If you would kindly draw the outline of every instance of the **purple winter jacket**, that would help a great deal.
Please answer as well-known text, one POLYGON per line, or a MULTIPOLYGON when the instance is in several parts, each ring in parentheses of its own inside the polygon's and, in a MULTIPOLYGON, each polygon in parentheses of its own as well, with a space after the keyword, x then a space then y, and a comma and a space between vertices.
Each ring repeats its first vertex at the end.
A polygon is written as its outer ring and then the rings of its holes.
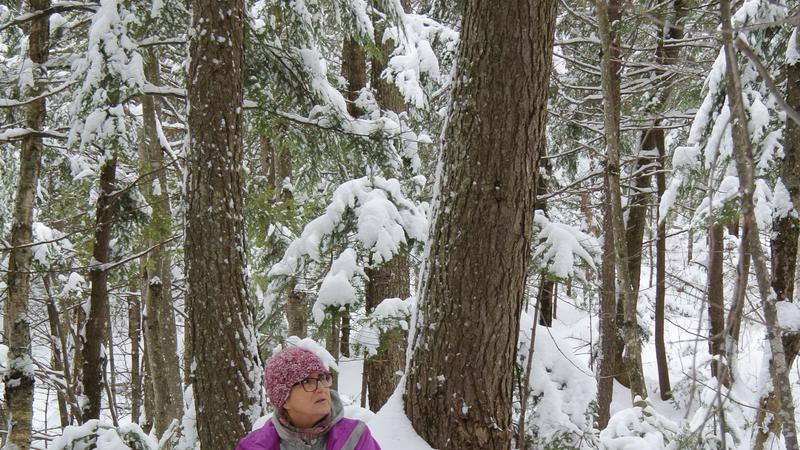
MULTIPOLYGON (((239 442, 235 450, 280 450, 280 438, 273 422, 270 419, 264 426, 252 432, 239 442)), ((347 440, 359 421, 352 419, 343 418, 332 427, 328 433, 328 437, 326 446, 326 450, 340 450, 347 440)), ((368 428, 365 427, 362 435, 354 450, 381 450, 378 444, 371 435, 368 428)))

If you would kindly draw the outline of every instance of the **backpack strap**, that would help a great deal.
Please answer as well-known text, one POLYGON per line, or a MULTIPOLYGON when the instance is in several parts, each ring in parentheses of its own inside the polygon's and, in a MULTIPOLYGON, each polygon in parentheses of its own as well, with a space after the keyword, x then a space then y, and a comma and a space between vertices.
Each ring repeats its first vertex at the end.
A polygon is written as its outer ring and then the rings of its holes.
POLYGON ((354 450, 362 435, 364 431, 366 424, 362 421, 358 421, 357 425, 351 433, 347 440, 341 448, 341 450, 354 450))

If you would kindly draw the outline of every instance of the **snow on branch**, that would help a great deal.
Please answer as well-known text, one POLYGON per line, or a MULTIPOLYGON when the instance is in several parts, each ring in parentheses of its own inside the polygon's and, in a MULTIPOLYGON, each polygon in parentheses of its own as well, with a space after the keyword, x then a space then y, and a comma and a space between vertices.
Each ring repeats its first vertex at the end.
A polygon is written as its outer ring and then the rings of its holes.
POLYGON ((142 56, 137 52, 136 42, 128 35, 128 28, 137 21, 136 16, 115 0, 101 0, 99 8, 92 18, 89 35, 87 56, 72 63, 76 81, 81 80, 81 85, 70 108, 70 115, 74 117, 69 135, 68 144, 84 147, 91 144, 117 140, 126 134, 126 119, 123 105, 126 100, 134 97, 142 92, 145 84, 142 56))
POLYGON ((598 255, 601 248, 597 240, 593 237, 569 225, 550 221, 541 210, 537 210, 534 219, 536 234, 534 238, 534 249, 533 258, 538 265, 546 269, 551 275, 563 279, 575 275, 577 264, 582 261, 593 269, 596 268, 593 255, 598 255))
POLYGON ((290 244, 281 261, 274 265, 269 273, 270 277, 295 275, 307 260, 320 261, 325 239, 329 239, 335 233, 343 231, 345 213, 352 212, 356 217, 356 238, 359 244, 370 253, 374 264, 379 264, 391 259, 409 239, 420 241, 425 239, 427 231, 427 218, 422 207, 405 197, 398 180, 379 177, 363 177, 343 183, 335 190, 331 201, 324 214, 307 224, 299 237, 290 244))

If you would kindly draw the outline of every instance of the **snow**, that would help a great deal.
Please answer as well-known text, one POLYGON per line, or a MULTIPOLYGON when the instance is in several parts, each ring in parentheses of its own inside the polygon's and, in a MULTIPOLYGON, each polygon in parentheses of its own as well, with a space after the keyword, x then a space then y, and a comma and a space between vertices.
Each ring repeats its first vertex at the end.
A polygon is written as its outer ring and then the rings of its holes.
POLYGON ((403 392, 405 384, 405 376, 386 403, 368 424, 371 433, 384 450, 433 450, 431 446, 419 437, 405 413, 403 402, 403 392))
POLYGON ((600 434, 600 438, 603 443, 603 448, 609 450, 650 450, 677 449, 677 446, 666 446, 671 434, 679 431, 678 426, 672 422, 660 416, 651 408, 631 407, 614 414, 609 421, 608 425, 600 434))
POLYGON ((336 308, 353 304, 357 301, 356 289, 353 285, 354 280, 357 275, 366 279, 366 275, 361 267, 357 264, 355 251, 351 249, 346 249, 342 253, 332 264, 330 270, 322 282, 318 294, 317 299, 312 308, 312 315, 317 324, 321 324, 325 318, 325 312, 327 308, 336 308))
POLYGON ((552 222, 540 211, 536 211, 534 222, 537 229, 533 259, 543 266, 553 275, 559 278, 566 278, 576 273, 577 259, 591 267, 596 268, 592 254, 599 255, 601 247, 596 239, 569 225, 552 222))
POLYGON ((789 332, 800 332, 800 303, 785 301, 780 301, 776 303, 778 320, 780 327, 789 332))
POLYGON ((287 346, 294 346, 308 350, 315 354, 323 363, 327 367, 334 370, 338 370, 338 365, 335 358, 321 345, 311 338, 300 338, 296 336, 289 336, 286 341, 287 346))
POLYGON ((357 217, 357 237, 360 244, 368 250, 377 263, 391 259, 410 238, 420 241, 424 240, 427 230, 427 219, 421 206, 414 203, 404 195, 398 180, 379 177, 364 177, 343 183, 334 191, 331 201, 324 214, 308 223, 304 228, 300 236, 290 244, 281 261, 270 269, 269 276, 288 276, 298 272, 306 259, 320 262, 325 239, 334 233, 341 225, 347 211, 352 211, 357 217))
POLYGON ((798 46, 797 28, 797 27, 793 30, 787 45, 786 56, 786 64, 791 65, 797 64, 800 60, 800 46, 798 46))

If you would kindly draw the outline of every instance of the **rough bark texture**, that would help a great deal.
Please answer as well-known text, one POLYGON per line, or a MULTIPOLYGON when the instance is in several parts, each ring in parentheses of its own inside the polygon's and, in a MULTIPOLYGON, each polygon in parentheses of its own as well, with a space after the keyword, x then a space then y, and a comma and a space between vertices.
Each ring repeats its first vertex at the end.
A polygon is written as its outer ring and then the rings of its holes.
POLYGON ((89 268, 91 285, 89 312, 81 345, 83 354, 82 387, 87 400, 83 407, 82 418, 83 423, 91 419, 99 419, 102 394, 105 388, 104 376, 108 357, 102 348, 107 341, 109 314, 108 281, 108 271, 102 265, 109 262, 111 232, 114 213, 114 192, 117 161, 116 156, 107 154, 100 173, 100 194, 97 200, 93 249, 93 265, 89 268))
POLYGON ((362 45, 352 37, 348 37, 344 40, 342 52, 342 75, 348 83, 348 87, 345 96, 348 102, 347 107, 349 114, 355 117, 359 116, 364 113, 357 107, 355 103, 361 91, 366 85, 367 80, 366 61, 366 55, 362 45))
MULTIPOLYGON (((619 4, 614 0, 608 3, 603 0, 598 0, 596 4, 599 33, 603 54, 601 64, 604 105, 604 126, 607 148, 606 168, 609 186, 609 197, 614 235, 621 239, 615 239, 616 265, 616 272, 623 314, 623 329, 625 349, 622 358, 627 371, 632 397, 635 401, 637 397, 644 399, 648 396, 644 381, 641 357, 641 345, 636 308, 636 298, 633 293, 631 275, 628 265, 628 250, 625 242, 621 237, 625 235, 625 230, 621 199, 620 174, 620 156, 622 147, 619 128, 620 112, 620 79, 618 57, 618 35, 612 28, 610 17, 618 15, 619 4)), ((614 26, 618 26, 618 20, 614 20, 614 26)))
MULTIPOLYGON (((380 334, 377 338, 379 342, 377 355, 369 358, 365 362, 365 377, 367 381, 369 408, 373 411, 377 411, 384 405, 395 389, 405 365, 405 344, 407 340, 407 333, 399 328, 394 328, 380 334)), ((387 298, 397 298, 406 299, 410 294, 410 269, 406 258, 397 256, 378 268, 366 270, 369 281, 366 288, 366 312, 370 315, 380 302, 387 298)))
POLYGON ((556 1, 513 0, 505 2, 465 1, 450 115, 444 133, 436 202, 428 255, 421 285, 412 357, 405 387, 405 410, 416 431, 435 449, 509 449, 512 435, 511 412, 513 370, 532 228, 537 158, 545 137, 546 105, 556 9, 556 1))
MULTIPOLYGON (((143 177, 141 190, 152 209, 150 220, 144 231, 144 247, 153 249, 141 259, 142 269, 142 291, 147 314, 144 318, 144 336, 149 348, 147 363, 151 368, 154 398, 154 425, 157 435, 161 436, 173 420, 180 420, 183 414, 182 388, 177 350, 176 328, 171 291, 172 280, 170 255, 162 243, 170 238, 172 231, 172 219, 163 152, 157 133, 159 106, 157 96, 145 95, 141 97, 143 114, 143 138, 140 150, 140 172, 148 175, 143 177)), ((154 48, 149 48, 145 56, 145 75, 150 83, 160 86, 158 56, 154 48)))
MULTIPOLYGON (((773 238, 771 243, 772 259, 772 278, 771 283, 778 300, 793 301, 800 221, 796 216, 788 215, 773 221, 773 238)), ((784 157, 781 163, 780 178, 791 197, 796 212, 800 206, 800 125, 787 117, 784 138, 784 157)), ((763 448, 771 434, 777 435, 781 432, 782 422, 779 417, 780 404, 774 391, 770 391, 761 401, 755 423, 764 425, 766 417, 773 416, 768 426, 761 425, 755 441, 754 449, 759 450, 763 448)), ((787 103, 796 110, 800 110, 800 63, 786 65, 787 79, 787 103)), ((787 370, 791 368, 800 348, 800 333, 784 333, 782 338, 786 355, 787 370)))
MULTIPOLYGON (((778 323, 775 292, 770 285, 770 275, 767 269, 766 257, 758 237, 759 231, 755 217, 753 197, 755 188, 753 152, 748 131, 748 120, 743 101, 740 74, 733 43, 730 4, 730 0, 720 0, 720 10, 722 33, 727 70, 726 87, 728 102, 732 107, 732 124, 735 162, 738 176, 742 218, 741 237, 742 246, 748 248, 752 255, 766 327, 771 356, 769 371, 780 406, 777 417, 783 422, 783 432, 786 448, 790 450, 798 450, 797 430, 795 423, 795 408, 793 400, 786 355, 778 323)), ((746 280, 742 285, 746 287, 746 280)))
POLYGON ((193 33, 190 43, 190 58, 187 93, 189 103, 188 122, 190 137, 187 159, 185 247, 188 321, 193 324, 189 332, 193 369, 192 378, 197 416, 197 432, 203 449, 233 449, 240 439, 252 429, 252 422, 261 414, 260 369, 252 312, 247 293, 243 206, 243 81, 244 57, 243 46, 245 13, 243 0, 214 1, 210 0, 193 0, 191 4, 193 33))
MULTIPOLYGON (((9 366, 4 374, 5 398, 10 416, 7 444, 10 448, 30 448, 34 384, 34 375, 31 351, 31 323, 28 315, 32 247, 17 248, 31 243, 34 200, 41 164, 42 138, 38 136, 27 136, 23 139, 14 206, 14 216, 11 233, 12 249, 9 254, 5 318, 9 366)), ((43 16, 30 22, 28 57, 35 65, 33 86, 27 88, 24 93, 26 97, 35 97, 41 92, 42 86, 38 79, 44 75, 41 65, 47 61, 49 52, 49 16, 43 16)), ((42 130, 46 115, 46 104, 44 98, 32 102, 26 107, 25 127, 35 130, 42 130)), ((29 6, 31 12, 46 9, 50 4, 49 0, 31 0, 29 6)))
MULTIPOLYGON (((617 322, 616 276, 614 242, 615 238, 612 226, 610 202, 605 201, 603 205, 603 227, 604 231, 601 282, 600 315, 600 352, 597 372, 598 384, 598 427, 601 431, 606 427, 610 418, 610 405, 613 394, 613 382, 617 375, 618 366, 616 352, 622 343, 618 333, 617 322)), ((606 196, 608 196, 608 180, 607 175, 604 180, 606 196)))
POLYGON ((723 273, 724 265, 724 224, 713 224, 709 226, 708 236, 709 248, 708 271, 708 284, 707 288, 708 294, 709 336, 709 354, 719 358, 711 362, 712 374, 723 384, 729 387, 730 383, 725 362, 726 349, 725 344, 726 337, 725 332, 724 295, 723 273))

